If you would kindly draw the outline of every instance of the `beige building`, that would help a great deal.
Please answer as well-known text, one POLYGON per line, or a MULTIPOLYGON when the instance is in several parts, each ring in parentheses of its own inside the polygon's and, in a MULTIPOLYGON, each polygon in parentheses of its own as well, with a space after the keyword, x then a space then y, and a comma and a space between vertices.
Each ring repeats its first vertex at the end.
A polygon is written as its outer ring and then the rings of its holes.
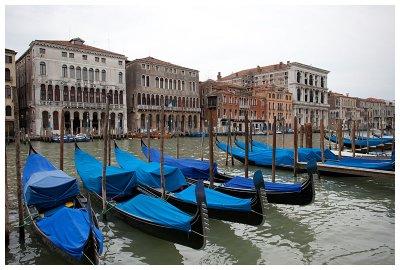
POLYGON ((66 133, 89 133, 100 134, 102 120, 106 116, 104 111, 107 93, 111 95, 110 118, 110 124, 111 132, 118 134, 127 132, 125 73, 125 63, 126 57, 123 55, 87 45, 84 40, 77 38, 69 40, 36 40, 31 42, 29 48, 17 61, 17 85, 19 92, 21 119, 21 126, 33 136, 37 136, 60 133, 61 112, 64 107, 65 125, 66 133))
POLYGON ((128 63, 126 67, 127 100, 128 110, 128 127, 129 131, 144 131, 146 128, 146 121, 150 121, 150 129, 154 131, 158 130, 160 123, 161 102, 164 98, 165 103, 166 131, 171 132, 179 130, 185 133, 198 132, 200 127, 200 109, 199 86, 199 72, 194 69, 187 68, 153 58, 152 56, 140 59, 136 59, 128 63))
POLYGON ((363 122, 367 123, 368 120, 371 128, 376 130, 385 129, 389 129, 394 128, 395 123, 394 119, 395 115, 395 108, 394 101, 387 101, 380 99, 370 97, 365 99, 359 99, 357 106, 362 109, 362 114, 363 122))
POLYGON ((11 135, 14 134, 14 108, 13 95, 16 88, 16 76, 15 55, 18 53, 9 49, 5 49, 5 129, 6 135, 9 134, 11 135))
POLYGON ((363 109, 357 106, 357 104, 359 99, 355 97, 351 97, 348 93, 344 95, 339 93, 330 91, 328 94, 328 102, 330 106, 329 113, 329 128, 335 129, 336 127, 337 120, 342 120, 344 124, 345 128, 351 128, 351 124, 354 119, 361 128, 363 120, 362 115, 363 109))
POLYGON ((323 69, 300 63, 287 61, 287 63, 280 62, 279 64, 253 68, 236 72, 225 77, 218 76, 218 80, 245 86, 273 85, 286 88, 293 95, 293 113, 297 118, 299 124, 312 123, 314 128, 318 129, 320 119, 323 118, 326 126, 328 122, 329 107, 327 95, 328 90, 327 81, 327 76, 329 71, 323 69))

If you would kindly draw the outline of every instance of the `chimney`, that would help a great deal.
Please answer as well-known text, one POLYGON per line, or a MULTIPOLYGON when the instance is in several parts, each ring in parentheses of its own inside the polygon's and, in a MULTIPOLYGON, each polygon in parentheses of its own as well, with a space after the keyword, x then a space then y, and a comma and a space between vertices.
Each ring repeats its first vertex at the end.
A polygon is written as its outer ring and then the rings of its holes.
POLYGON ((217 80, 221 80, 222 76, 221 78, 221 72, 218 72, 217 79, 217 80))

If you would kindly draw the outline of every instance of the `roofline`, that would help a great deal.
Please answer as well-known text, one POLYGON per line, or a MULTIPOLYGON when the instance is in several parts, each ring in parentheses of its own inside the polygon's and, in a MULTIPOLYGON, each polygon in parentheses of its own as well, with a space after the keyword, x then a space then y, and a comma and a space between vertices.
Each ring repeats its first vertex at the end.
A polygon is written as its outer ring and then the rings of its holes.
POLYGON ((5 48, 5 53, 13 54, 15 55, 18 53, 16 51, 9 49, 5 48))
POLYGON ((304 68, 313 69, 326 74, 330 73, 330 71, 320 68, 315 67, 310 65, 303 64, 298 62, 291 62, 288 64, 290 68, 291 64, 292 65, 304 68))
MULTIPOLYGON (((177 67, 185 69, 194 71, 199 72, 199 70, 191 68, 189 68, 182 66, 167 62, 153 57, 154 59, 165 62, 165 63, 159 65, 165 65, 173 67, 177 67)), ((142 62, 146 62, 146 59, 145 59, 146 57, 142 58, 138 58, 131 61, 130 62, 127 66, 141 61, 142 62)), ((155 64, 148 61, 147 61, 148 63, 155 64)))
MULTIPOLYGON (((72 50, 77 51, 81 51, 88 52, 92 54, 97 54, 104 55, 113 56, 117 58, 127 59, 128 58, 124 55, 116 53, 109 51, 105 52, 95 51, 88 49, 87 49, 82 48, 80 49, 73 47, 57 44, 50 43, 45 41, 46 40, 35 40, 30 43, 30 47, 32 47, 35 45, 42 45, 50 47, 53 47, 68 48, 68 50, 74 49, 72 50)), ((101 50, 103 49, 97 48, 101 50)))

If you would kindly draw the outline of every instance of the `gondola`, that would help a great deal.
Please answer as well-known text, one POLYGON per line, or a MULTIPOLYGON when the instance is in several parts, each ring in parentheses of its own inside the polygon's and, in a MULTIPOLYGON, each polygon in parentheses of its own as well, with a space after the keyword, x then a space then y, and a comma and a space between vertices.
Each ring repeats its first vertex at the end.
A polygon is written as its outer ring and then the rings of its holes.
MULTIPOLYGON (((255 191, 251 198, 237 198, 209 188, 205 188, 205 196, 207 204, 208 212, 210 218, 223 220, 257 226, 263 223, 265 196, 263 189, 263 180, 261 171, 255 175, 254 181, 255 191)), ((157 161, 148 163, 141 160, 130 153, 121 149, 115 144, 115 154, 118 164, 123 168, 130 171, 134 171, 138 177, 139 185, 148 192, 157 196, 161 196, 160 171, 160 165, 157 161)), ((193 184, 187 182, 181 171, 175 167, 164 165, 164 174, 166 186, 167 201, 176 206, 184 211, 191 212, 195 211, 195 206, 193 196, 193 184)))
POLYGON ((49 161, 41 155, 30 145, 29 149, 29 153, 24 167, 22 180, 25 206, 31 220, 35 232, 50 251, 61 256, 69 263, 74 264, 99 264, 99 256, 102 252, 103 246, 103 236, 99 228, 96 217, 90 206, 90 202, 80 193, 77 180, 58 169, 49 161))
MULTIPOLYGON (((372 147, 376 147, 382 145, 389 145, 392 143, 392 139, 388 138, 371 138, 367 139, 366 137, 359 137, 355 139, 355 147, 357 148, 372 147)), ((349 138, 343 138, 343 145, 348 148, 352 148, 352 140, 349 138)), ((328 141, 329 140, 334 143, 338 143, 338 140, 335 134, 334 136, 333 134, 329 136, 326 133, 325 137, 328 141)))
MULTIPOLYGON (((302 148, 298 148, 298 161, 301 162, 307 162, 312 159, 317 161, 318 162, 322 160, 321 152, 320 148, 306 148, 300 147, 302 148)), ((253 140, 249 143, 251 143, 251 147, 249 147, 249 151, 255 152, 257 151, 261 151, 265 154, 269 153, 272 157, 272 147, 269 145, 265 143, 253 140)), ((281 152, 288 153, 292 155, 294 155, 293 148, 276 148, 277 152, 281 152)), ((236 146, 244 150, 245 148, 245 142, 235 139, 234 142, 236 146)), ((330 154, 334 155, 333 153, 330 154)))
MULTIPOLYGON (((107 197, 108 213, 114 215, 128 223, 130 225, 144 232, 159 238, 196 249, 200 249, 204 247, 205 243, 205 233, 208 225, 207 212, 204 197, 204 187, 200 184, 196 186, 196 204, 193 209, 193 215, 184 212, 162 199, 145 193, 138 187, 135 173, 131 171, 127 171, 121 168, 112 166, 107 166, 106 173, 106 193, 107 197)), ((98 204, 102 203, 101 189, 102 171, 102 164, 92 156, 82 150, 75 143, 75 165, 77 172, 81 179, 84 187, 92 196, 98 204)))
MULTIPOLYGON (((310 166, 308 179, 301 183, 276 183, 264 181, 265 191, 268 203, 298 205, 306 205, 313 202, 315 194, 314 188, 313 175, 316 171, 316 163, 314 162, 314 167, 310 166)), ((250 198, 254 196, 255 192, 254 185, 251 179, 238 176, 234 177, 223 174, 219 172, 216 164, 214 164, 215 183, 213 188, 216 190, 226 194, 241 198, 250 198)), ((165 165, 175 166, 179 168, 185 176, 188 182, 194 183, 199 180, 204 181, 205 186, 209 187, 208 176, 210 162, 186 158, 177 159, 171 156, 164 154, 165 165)), ((160 152, 154 148, 150 148, 150 160, 155 161, 159 161, 160 152)), ((148 149, 145 143, 142 140, 142 150, 145 156, 148 156, 148 149)))

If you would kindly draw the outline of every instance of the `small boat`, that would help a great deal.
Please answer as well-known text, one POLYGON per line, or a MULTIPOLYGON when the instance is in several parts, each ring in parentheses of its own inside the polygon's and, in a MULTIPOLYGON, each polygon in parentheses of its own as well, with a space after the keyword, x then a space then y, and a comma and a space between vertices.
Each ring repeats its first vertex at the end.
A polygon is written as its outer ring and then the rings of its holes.
MULTIPOLYGON (((205 197, 207 205, 209 217, 211 218, 257 226, 263 223, 264 214, 263 205, 263 187, 262 182, 259 186, 255 183, 255 192, 251 198, 239 198, 225 194, 210 188, 205 188, 205 197)), ((121 149, 115 144, 115 153, 116 159, 119 165, 126 170, 135 172, 141 187, 149 192, 161 196, 160 171, 160 164, 157 162, 145 162, 128 152, 121 149)), ((195 209, 194 185, 186 181, 185 177, 179 169, 172 166, 164 165, 164 174, 166 186, 167 201, 185 211, 192 213, 195 209)), ((257 175, 261 174, 261 183, 263 180, 261 170, 257 175)), ((254 182, 260 181, 260 179, 255 178, 254 182)))
POLYGON ((99 264, 99 256, 102 252, 103 246, 103 236, 99 228, 96 217, 90 206, 90 201, 80 194, 77 180, 58 169, 44 157, 35 151, 31 144, 29 152, 24 168, 22 179, 25 205, 32 222, 34 230, 50 251, 60 255, 70 263, 79 264, 99 264))
MULTIPOLYGON (((145 193, 138 188, 136 174, 132 171, 128 171, 118 167, 111 166, 107 166, 106 171, 106 192, 108 209, 110 213, 120 218, 130 225, 144 232, 159 238, 196 249, 201 249, 205 244, 205 233, 207 221, 207 211, 204 205, 204 188, 200 184, 196 186, 196 204, 193 215, 184 212, 162 199, 145 193)), ((102 173, 102 164, 92 156, 82 150, 75 143, 75 163, 76 169, 83 183, 84 188, 90 192, 97 203, 101 205, 102 201, 101 189, 102 173)))
MULTIPOLYGON (((264 181, 265 192, 268 203, 298 205, 306 205, 313 202, 315 192, 314 190, 313 175, 316 171, 316 163, 313 161, 314 167, 310 165, 308 170, 309 176, 307 180, 302 183, 281 183, 264 181)), ((241 198, 250 198, 254 197, 255 191, 254 185, 251 179, 239 176, 230 176, 218 172, 217 164, 214 164, 214 189, 226 194, 241 198)), ((185 176, 189 182, 195 182, 199 180, 204 181, 205 186, 209 186, 209 162, 188 158, 180 158, 178 159, 164 154, 164 160, 166 165, 173 166, 179 168, 185 176)), ((160 152, 154 148, 147 149, 149 148, 142 142, 142 152, 146 157, 150 152, 150 161, 159 161, 160 157, 160 152)))
POLYGON ((92 139, 91 138, 89 135, 81 133, 80 133, 76 135, 75 136, 75 141, 78 142, 88 142, 92 139))
MULTIPOLYGON (((70 134, 66 134, 65 136, 64 134, 64 143, 68 143, 75 142, 75 136, 70 134)), ((58 135, 54 135, 51 137, 51 141, 56 143, 60 143, 60 137, 62 136, 58 135)))

